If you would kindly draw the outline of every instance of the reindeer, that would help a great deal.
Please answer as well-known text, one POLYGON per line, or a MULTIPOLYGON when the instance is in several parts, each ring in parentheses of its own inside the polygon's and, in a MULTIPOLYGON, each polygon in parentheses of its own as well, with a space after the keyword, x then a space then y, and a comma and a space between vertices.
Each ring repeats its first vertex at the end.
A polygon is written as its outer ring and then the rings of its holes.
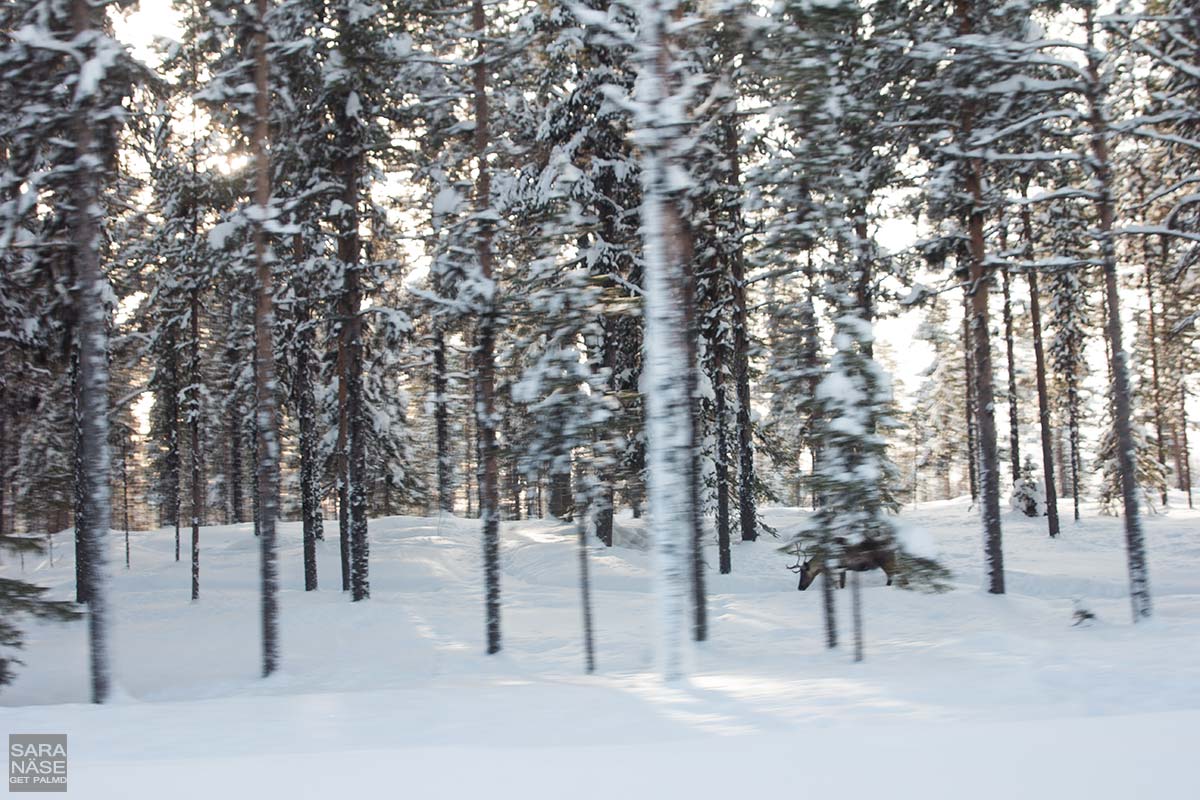
MULTIPOLYGON (((832 540, 839 548, 842 554, 833 568, 840 569, 839 586, 845 589, 847 571, 863 572, 881 568, 887 577, 887 585, 892 586, 893 576, 897 573, 896 550, 874 540, 866 539, 859 544, 849 545, 843 537, 837 537, 832 540)), ((800 574, 798 590, 806 590, 820 574, 827 569, 826 556, 820 553, 808 558, 805 553, 797 550, 797 564, 788 565, 789 570, 800 574)))

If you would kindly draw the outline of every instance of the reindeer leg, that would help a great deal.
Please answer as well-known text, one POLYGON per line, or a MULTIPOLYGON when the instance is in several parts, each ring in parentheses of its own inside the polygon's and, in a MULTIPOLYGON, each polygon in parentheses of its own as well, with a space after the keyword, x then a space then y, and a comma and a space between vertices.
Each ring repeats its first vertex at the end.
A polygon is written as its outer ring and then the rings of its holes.
POLYGON ((840 588, 844 589, 846 587, 847 575, 847 570, 842 570, 840 577, 840 588))

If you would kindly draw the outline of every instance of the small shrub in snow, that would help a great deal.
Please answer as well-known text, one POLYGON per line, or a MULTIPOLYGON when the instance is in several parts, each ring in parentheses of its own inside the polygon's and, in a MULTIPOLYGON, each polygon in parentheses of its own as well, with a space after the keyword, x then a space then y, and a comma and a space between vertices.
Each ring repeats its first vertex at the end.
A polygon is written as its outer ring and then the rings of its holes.
POLYGON ((1036 476, 1034 465, 1031 459, 1027 456, 1025 460, 1018 480, 1014 483, 1013 490, 1010 500, 1011 507, 1029 517, 1043 516, 1046 512, 1046 500, 1043 482, 1036 476))

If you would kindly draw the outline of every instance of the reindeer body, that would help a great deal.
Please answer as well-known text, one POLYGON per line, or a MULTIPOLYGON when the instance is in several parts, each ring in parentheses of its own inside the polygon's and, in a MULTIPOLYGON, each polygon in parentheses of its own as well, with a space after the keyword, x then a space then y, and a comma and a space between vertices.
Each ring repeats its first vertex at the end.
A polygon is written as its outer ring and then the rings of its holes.
MULTIPOLYGON (((892 585, 893 577, 897 571, 895 549, 869 539, 855 545, 848 545, 844 539, 839 537, 833 541, 842 547, 842 556, 834 568, 840 570, 839 586, 845 588, 847 571, 864 572, 880 568, 887 577, 887 585, 892 585)), ((798 591, 806 590, 820 574, 828 568, 825 556, 817 555, 788 568, 800 573, 798 591)))

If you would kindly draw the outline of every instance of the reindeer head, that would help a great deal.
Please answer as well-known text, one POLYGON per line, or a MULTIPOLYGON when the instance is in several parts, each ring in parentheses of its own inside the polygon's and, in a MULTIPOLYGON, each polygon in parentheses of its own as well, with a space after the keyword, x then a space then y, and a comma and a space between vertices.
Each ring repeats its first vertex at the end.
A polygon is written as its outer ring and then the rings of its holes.
POLYGON ((805 552, 796 552, 797 563, 788 567, 792 572, 798 572, 800 576, 798 590, 803 591, 809 587, 820 573, 824 571, 824 559, 820 556, 807 557, 805 552))

